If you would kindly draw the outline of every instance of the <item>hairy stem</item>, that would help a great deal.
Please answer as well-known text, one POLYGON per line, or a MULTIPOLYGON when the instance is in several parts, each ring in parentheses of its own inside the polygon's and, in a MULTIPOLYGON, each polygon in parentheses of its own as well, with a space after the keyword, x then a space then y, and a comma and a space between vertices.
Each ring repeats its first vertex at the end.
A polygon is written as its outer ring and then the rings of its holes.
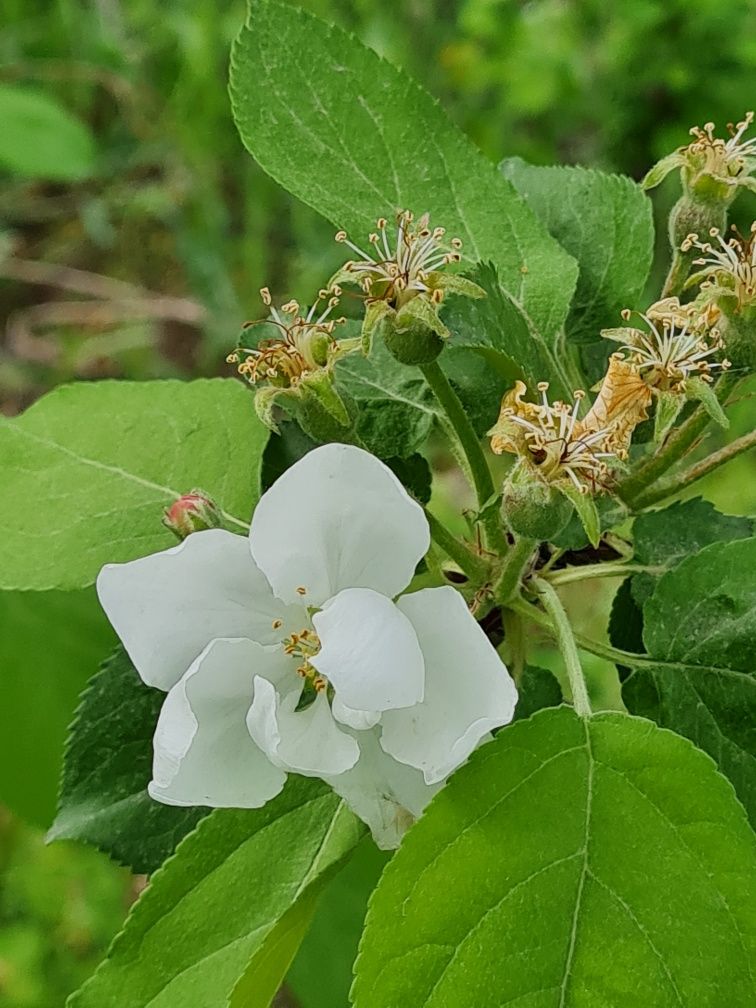
MULTIPOLYGON (((636 667, 644 665, 658 665, 659 663, 648 656, 622 650, 592 639, 573 631, 573 635, 575 642, 580 649, 613 663, 630 667, 636 667)), ((515 599, 509 607, 528 620, 546 630, 556 638, 556 630, 552 619, 545 613, 532 604, 522 599, 515 599)))
POLYGON ((520 537, 509 550, 505 557, 493 590, 494 597, 500 605, 506 605, 518 594, 521 581, 531 562, 538 544, 537 540, 525 537, 520 537))
POLYGON ((434 362, 419 367, 449 421, 464 454, 469 472, 476 495, 482 523, 488 545, 498 552, 504 552, 507 548, 497 511, 491 511, 491 502, 495 495, 495 489, 491 473, 478 437, 458 397, 438 363, 434 362))
POLYGON ((453 534, 426 508, 424 511, 429 524, 432 538, 437 545, 458 565, 463 572, 477 584, 481 584, 486 580, 488 573, 488 565, 453 534))
POLYGON ((553 630, 564 660, 570 684, 575 712, 581 717, 591 716, 592 711, 575 639, 567 614, 556 591, 548 581, 534 577, 533 585, 550 619, 553 630))
POLYGON ((543 579, 548 581, 552 586, 557 586, 592 579, 608 577, 623 577, 629 574, 642 572, 649 573, 661 573, 663 568, 623 562, 608 562, 574 567, 569 567, 548 573, 540 572, 543 579))
POLYGON ((656 484, 635 499, 635 506, 639 509, 648 507, 678 493, 682 490, 742 453, 756 446, 756 431, 752 431, 736 440, 680 473, 656 484))
MULTIPOLYGON (((686 454, 703 433, 712 418, 700 404, 674 432, 660 449, 617 487, 617 495, 630 506, 635 508, 636 500, 647 487, 663 475, 686 454)), ((722 402, 727 397, 740 379, 728 372, 717 381, 716 390, 722 402)))

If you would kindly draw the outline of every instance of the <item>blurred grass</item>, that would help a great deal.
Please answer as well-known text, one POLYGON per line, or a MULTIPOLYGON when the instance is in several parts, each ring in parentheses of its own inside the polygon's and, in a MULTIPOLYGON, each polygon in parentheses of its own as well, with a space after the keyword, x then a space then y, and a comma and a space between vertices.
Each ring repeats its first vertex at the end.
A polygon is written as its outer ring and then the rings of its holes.
MULTIPOLYGON (((3 31, 0 35, 0 83, 40 92, 75 117, 90 134, 92 165, 76 183, 0 169, 0 410, 13 414, 53 385, 72 378, 188 376, 218 371, 243 319, 259 314, 258 288, 267 283, 276 294, 305 298, 337 264, 331 227, 277 188, 243 151, 231 119, 225 84, 229 45, 244 16, 244 0, 3 0, 3 31), (113 281, 126 282, 143 311, 124 308, 123 292, 113 281)), ((443 101, 451 116, 493 160, 516 154, 536 163, 577 162, 640 177, 659 156, 685 141, 688 126, 711 119, 721 125, 743 114, 756 63, 756 5, 746 0, 637 0, 625 5, 557 0, 304 0, 302 5, 341 24, 415 76, 443 101)), ((4 814, 0 819, 0 1008, 58 1008, 91 969, 124 915, 131 891, 128 876, 93 852, 62 845, 45 849, 39 833, 4 814)), ((741 458, 695 487, 727 512, 744 513, 756 510, 754 459, 741 458)), ((572 587, 564 597, 580 629, 597 637, 615 585, 599 582, 572 587)), ((445 470, 437 477, 433 508, 451 520, 470 501, 453 471, 445 470)), ((618 706, 615 674, 603 662, 586 662, 596 706, 618 706)), ((753 426, 753 386, 734 410, 732 437, 753 426)), ((558 659, 544 637, 536 637, 532 659, 561 673, 558 659)), ((660 225, 678 190, 671 179, 655 197, 660 225)), ((655 278, 662 274, 667 253, 663 225, 659 231, 655 278)), ((739 221, 749 223, 756 201, 740 203, 739 221)), ((705 448, 715 448, 721 435, 713 431, 705 448)))

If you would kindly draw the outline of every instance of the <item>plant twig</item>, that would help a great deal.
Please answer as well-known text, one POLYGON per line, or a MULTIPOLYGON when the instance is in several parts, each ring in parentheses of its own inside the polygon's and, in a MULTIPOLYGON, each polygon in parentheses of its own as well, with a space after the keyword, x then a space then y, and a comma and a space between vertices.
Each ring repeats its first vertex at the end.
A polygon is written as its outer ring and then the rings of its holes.
POLYGON ((478 437, 456 393, 438 363, 434 361, 419 367, 449 421, 464 454, 476 495, 483 528, 486 534, 487 544, 498 552, 504 552, 508 546, 497 513, 492 511, 490 506, 495 494, 493 479, 478 437))
POLYGON ((609 577, 622 577, 635 573, 662 573, 664 568, 643 565, 624 562, 609 562, 564 568, 559 570, 545 573, 540 570, 539 575, 553 586, 564 585, 590 579, 609 577))
POLYGON ((646 508, 680 492, 687 487, 744 452, 756 447, 756 431, 751 431, 678 474, 658 483, 636 498, 634 506, 638 509, 646 508))
MULTIPOLYGON (((711 419, 703 406, 699 405, 682 425, 677 428, 662 447, 633 473, 617 486, 617 495, 631 507, 635 507, 635 501, 649 485, 661 477, 678 461, 682 458, 704 432, 711 419)), ((716 390, 720 400, 724 401, 737 384, 740 379, 729 371, 717 381, 716 390)))
POLYGON ((456 563, 465 574, 478 584, 482 584, 486 579, 488 572, 488 566, 484 560, 478 556, 444 526, 428 509, 423 508, 429 524, 432 538, 437 545, 456 563))

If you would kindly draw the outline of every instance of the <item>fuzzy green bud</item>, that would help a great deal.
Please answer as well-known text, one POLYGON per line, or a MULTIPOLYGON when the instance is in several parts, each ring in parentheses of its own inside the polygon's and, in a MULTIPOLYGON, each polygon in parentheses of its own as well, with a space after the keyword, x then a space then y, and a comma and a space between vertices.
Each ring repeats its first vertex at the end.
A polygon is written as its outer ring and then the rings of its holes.
POLYGON ((543 481, 530 463, 521 459, 512 470, 504 484, 502 495, 502 516, 506 524, 515 534, 540 541, 549 541, 565 527, 573 512, 573 505, 559 490, 543 481))

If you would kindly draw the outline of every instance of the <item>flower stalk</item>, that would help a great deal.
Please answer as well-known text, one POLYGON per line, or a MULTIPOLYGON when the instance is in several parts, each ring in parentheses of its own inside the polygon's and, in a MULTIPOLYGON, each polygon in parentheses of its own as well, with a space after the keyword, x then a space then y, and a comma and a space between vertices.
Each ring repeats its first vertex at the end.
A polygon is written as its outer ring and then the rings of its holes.
POLYGON ((517 539, 506 555, 493 591, 494 596, 499 604, 506 605, 518 595, 521 582, 531 563, 538 544, 538 540, 522 536, 517 539))
POLYGON ((565 610, 554 587, 548 581, 535 577, 532 583, 550 619, 558 644, 563 656, 570 684, 575 712, 579 717, 590 717, 592 710, 573 631, 565 610))
POLYGON ((462 450, 476 495, 478 507, 487 545, 498 552, 505 552, 507 548, 506 539, 498 519, 498 509, 490 507, 496 493, 491 473, 478 437, 456 393, 437 361, 419 365, 425 379, 443 410, 452 428, 462 450))

